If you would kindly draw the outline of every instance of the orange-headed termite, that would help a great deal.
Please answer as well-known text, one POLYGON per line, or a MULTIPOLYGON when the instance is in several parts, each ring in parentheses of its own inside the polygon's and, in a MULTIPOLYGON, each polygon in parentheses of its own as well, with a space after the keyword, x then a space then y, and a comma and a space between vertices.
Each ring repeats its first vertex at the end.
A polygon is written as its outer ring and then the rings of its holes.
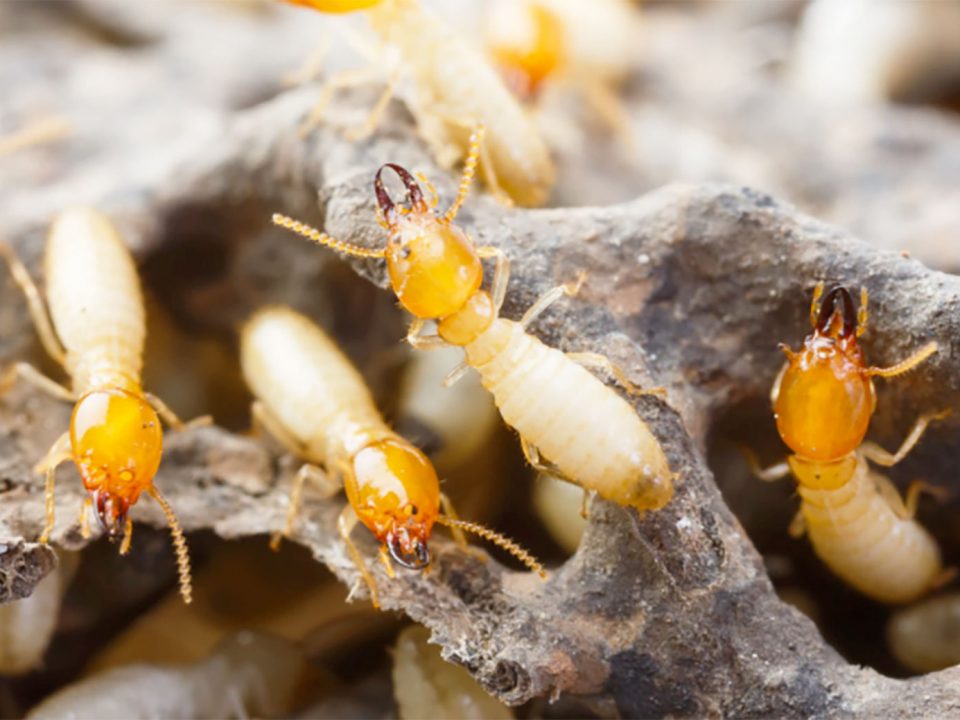
POLYGON ((18 376, 54 397, 75 403, 68 432, 58 438, 36 469, 46 475, 46 523, 39 541, 47 542, 54 526, 54 485, 56 468, 63 462, 73 461, 89 494, 81 509, 81 530, 88 536, 87 515, 91 505, 95 507, 97 520, 112 540, 122 536, 121 555, 129 550, 133 530, 128 511, 145 491, 160 505, 169 523, 178 559, 181 592, 186 603, 191 601, 190 564, 186 542, 173 510, 153 482, 162 455, 162 430, 158 414, 173 428, 184 426, 161 400, 141 388, 142 353, 146 330, 142 297, 136 266, 109 218, 91 209, 79 208, 63 212, 52 224, 45 253, 46 305, 23 264, 8 246, 0 243, 0 254, 8 262, 14 279, 25 295, 35 327, 48 354, 65 369, 73 384, 69 389, 43 375, 30 364, 16 363, 0 376, 0 395, 10 387, 18 376))
POLYGON ((462 543, 462 529, 477 534, 504 548, 542 576, 544 570, 524 549, 489 529, 458 519, 440 489, 437 474, 425 454, 385 425, 360 374, 326 334, 309 319, 284 306, 260 310, 244 327, 241 342, 241 359, 244 375, 258 401, 253 405, 254 418, 290 452, 306 461, 295 477, 284 530, 273 537, 274 548, 293 527, 305 480, 311 479, 331 495, 343 485, 349 502, 338 519, 338 530, 370 590, 372 603, 378 605, 377 587, 350 535, 358 520, 367 526, 381 544, 380 556, 388 572, 392 576, 391 559, 404 567, 421 570, 430 563, 428 542, 434 523, 448 525, 462 543), (446 514, 439 513, 442 502, 446 514))
POLYGON ((487 27, 487 45, 496 65, 500 68, 508 84, 522 100, 534 99, 545 85, 564 84, 579 91, 609 125, 623 132, 627 131, 628 119, 617 91, 631 68, 638 43, 639 12, 625 0, 596 0, 586 3, 581 0, 500 0, 489 4, 487 27))
POLYGON ((798 352, 781 345, 788 358, 770 393, 779 434, 793 452, 787 461, 764 470, 753 467, 762 480, 776 480, 793 471, 802 503, 790 530, 795 537, 807 533, 818 556, 842 579, 871 598, 888 603, 908 603, 942 582, 945 576, 938 545, 929 533, 913 519, 919 492, 938 490, 916 482, 908 490, 905 502, 889 479, 872 471, 867 461, 890 467, 903 459, 921 437, 929 422, 942 416, 941 412, 921 415, 898 451, 892 454, 874 443, 863 442, 876 402, 873 377, 895 377, 911 370, 938 351, 937 342, 928 343, 904 360, 888 368, 867 366, 858 339, 867 329, 867 291, 862 288, 859 310, 846 287, 834 287, 824 296, 821 282, 814 292, 810 315, 813 330, 798 352))
MULTIPOLYGON (((428 349, 452 344, 464 348, 466 362, 480 373, 483 384, 491 391, 505 421, 519 432, 526 457, 537 470, 560 476, 610 500, 642 510, 662 508, 672 497, 674 475, 659 443, 631 406, 582 366, 600 368, 614 375, 630 393, 659 392, 638 390, 606 357, 593 353, 565 353, 548 347, 525 330, 554 301, 578 291, 581 281, 559 286, 542 295, 518 322, 498 317, 508 283, 509 262, 497 247, 477 247, 453 221, 468 191, 483 129, 476 130, 457 196, 447 213, 438 216, 411 174, 399 165, 385 164, 377 173, 374 185, 383 226, 389 235, 385 249, 369 249, 341 242, 287 217, 274 214, 274 222, 318 243, 359 257, 385 258, 392 287, 400 302, 414 317, 407 339, 415 347, 428 349), (394 204, 381 180, 387 168, 398 175, 408 191, 409 208, 394 204), (496 270, 490 293, 482 289, 482 258, 496 258, 496 270), (438 335, 424 336, 420 333, 427 320, 437 320, 438 335)), ((451 383, 467 368, 463 365, 449 379, 451 383)))
MULTIPOLYGON (((444 164, 451 164, 468 154, 471 128, 482 123, 489 130, 481 150, 481 172, 491 191, 524 206, 539 206, 546 201, 554 182, 555 169, 548 150, 535 124, 510 92, 487 60, 466 40, 414 0, 289 0, 327 13, 367 9, 370 24, 384 45, 396 49, 402 72, 411 78, 416 93, 410 104, 421 134, 444 164)), ((383 77, 380 68, 365 72, 347 71, 330 79, 325 87, 320 101, 305 127, 310 128, 319 120, 335 89, 368 82, 383 77)), ((394 90, 397 72, 392 72, 385 91, 358 136, 372 132, 381 117, 394 90)))

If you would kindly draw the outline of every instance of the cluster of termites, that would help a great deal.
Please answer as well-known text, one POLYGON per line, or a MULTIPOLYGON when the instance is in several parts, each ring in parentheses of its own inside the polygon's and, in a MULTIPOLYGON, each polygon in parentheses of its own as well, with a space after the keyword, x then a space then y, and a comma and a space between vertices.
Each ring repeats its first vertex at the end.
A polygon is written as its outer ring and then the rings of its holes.
MULTIPOLYGON (((422 133, 444 163, 463 162, 457 195, 443 212, 430 181, 388 161, 371 178, 377 219, 384 233, 383 247, 356 246, 278 212, 272 222, 340 254, 384 261, 396 301, 412 316, 405 339, 416 350, 457 349, 463 360, 443 382, 449 388, 472 368, 517 439, 528 464, 565 488, 543 504, 546 523, 557 526, 563 545, 574 549, 581 528, 559 504, 575 503, 585 519, 588 498, 594 495, 642 513, 661 510, 671 501, 678 479, 660 442, 627 397, 665 394, 661 388, 640 388, 605 355, 551 348, 529 331, 538 317, 559 299, 576 296, 588 278, 582 273, 544 292, 517 321, 500 315, 509 287, 510 259, 497 246, 479 245, 455 222, 476 175, 506 204, 543 205, 554 182, 553 161, 527 108, 553 83, 573 83, 612 126, 623 130, 625 119, 616 99, 629 3, 609 0, 590 6, 580 0, 501 3, 498 12, 524 15, 519 34, 493 22, 487 35, 489 56, 453 39, 448 29, 416 0, 287 0, 325 13, 364 10, 379 41, 399 50, 382 94, 354 138, 374 131, 402 75, 417 91, 410 105, 422 133), (391 175, 406 191, 401 201, 386 186, 391 175), (579 37, 607 37, 604 47, 583 45, 579 37), (581 23, 606 29, 577 34, 581 23)), ((172 531, 183 601, 192 602, 190 555, 174 509, 154 482, 161 461, 164 423, 176 431, 210 422, 206 416, 185 424, 141 383, 146 315, 135 263, 110 219, 93 209, 75 208, 60 213, 50 228, 45 255, 45 299, 12 248, 0 242, 0 253, 22 292, 44 350, 65 371, 66 385, 19 361, 0 372, 0 398, 19 379, 74 405, 69 425, 35 466, 45 481, 45 520, 39 542, 56 541, 55 470, 66 461, 75 464, 88 495, 79 509, 80 534, 90 537, 90 515, 126 555, 134 537, 130 511, 145 492, 160 506, 172 531)), ((893 483, 870 466, 895 466, 919 442, 929 423, 945 416, 941 408, 921 416, 895 454, 864 440, 876 402, 873 378, 893 378, 914 369, 939 351, 932 341, 891 367, 869 366, 858 343, 868 326, 868 292, 856 303, 848 288, 817 284, 810 310, 812 330, 799 351, 783 346, 787 359, 771 394, 778 432, 792 453, 784 463, 755 471, 764 481, 794 475, 801 505, 788 532, 808 536, 816 554, 842 581, 879 602, 909 604, 953 578, 933 537, 914 519, 920 492, 937 490, 916 482, 902 499, 893 483)), ((240 364, 253 397, 252 422, 302 463, 292 481, 285 521, 269 541, 274 549, 297 532, 307 483, 328 499, 343 489, 347 499, 335 529, 377 608, 383 592, 352 533, 360 523, 376 538, 384 573, 395 578, 395 565, 420 572, 431 565, 430 537, 436 524, 447 527, 462 548, 469 532, 498 545, 545 579, 546 571, 526 549, 499 532, 458 516, 427 453, 387 424, 360 372, 317 323, 286 306, 270 306, 253 313, 240 330, 240 364)), ((223 684, 236 663, 252 664, 285 695, 290 673, 271 672, 267 658, 286 657, 293 668, 300 660, 273 638, 233 639, 200 664, 171 668, 146 668, 126 685, 154 681, 156 672, 188 682, 223 684)), ((442 672, 421 636, 407 635, 397 645, 396 687, 416 690, 399 699, 414 717, 421 702, 438 705, 424 676, 442 672)), ((384 75, 381 69, 332 76, 300 130, 312 132, 338 89, 384 75)), ((0 661, 13 668, 47 642, 52 624, 0 645, 0 661)), ((110 713, 96 704, 115 679, 108 676, 51 702, 110 713)), ((56 603, 76 561, 67 556, 35 601, 56 603)), ((42 127, 0 145, 1 153, 64 131, 60 127, 42 127)), ((222 715, 218 700, 186 713, 222 715)), ((170 695, 171 713, 194 699, 170 695)))

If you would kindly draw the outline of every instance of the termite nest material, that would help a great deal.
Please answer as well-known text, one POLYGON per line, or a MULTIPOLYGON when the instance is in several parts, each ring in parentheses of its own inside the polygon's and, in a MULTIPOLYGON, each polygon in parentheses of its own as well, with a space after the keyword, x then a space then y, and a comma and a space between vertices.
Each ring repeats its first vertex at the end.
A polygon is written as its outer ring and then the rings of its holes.
MULTIPOLYGON (((595 497, 583 508, 578 487, 535 476, 486 391, 470 375, 447 391, 438 386, 459 360, 457 352, 413 353, 401 342, 409 325, 376 258, 342 259, 272 226, 271 213, 282 212, 358 248, 383 248, 372 179, 386 162, 425 175, 447 202, 457 196, 457 164, 471 131, 461 126, 454 153, 401 85, 366 138, 351 141, 343 131, 362 127, 387 85, 337 93, 309 134, 303 131, 341 54, 313 81, 291 89, 279 82, 317 44, 315 13, 256 2, 131 11, 82 1, 26 8, 0 31, 25 78, 1 81, 15 114, 0 119, 0 233, 43 287, 42 250, 49 225, 67 203, 98 208, 115 222, 141 273, 147 321, 144 384, 186 418, 211 413, 217 425, 166 436, 158 481, 188 536, 194 569, 192 605, 181 602, 163 514, 145 502, 131 508, 137 536, 125 558, 105 538, 85 540, 75 517, 85 492, 72 468, 58 474, 53 547, 36 542, 44 527, 43 482, 31 468, 70 422, 69 409, 16 383, 0 405, 0 715, 58 716, 63 711, 180 716, 420 716, 431 710, 464 717, 945 716, 956 706, 957 657, 936 640, 957 630, 954 597, 944 591, 897 611, 859 595, 828 571, 806 542, 786 534, 797 503, 789 484, 769 485, 753 479, 739 447, 750 447, 765 466, 784 457, 768 395, 783 359, 775 343, 797 344, 809 328, 808 300, 818 283, 868 288, 874 308, 863 351, 879 366, 890 365, 932 340, 939 349, 908 376, 879 387, 869 439, 892 449, 921 414, 960 407, 960 289, 955 248, 956 120, 920 109, 907 113, 884 104, 887 96, 922 97, 923 69, 871 84, 874 106, 844 116, 785 91, 798 19, 785 9, 658 7, 642 11, 643 53, 610 68, 610 88, 623 107, 580 111, 573 66, 543 82, 533 110, 553 164, 522 203, 553 205, 537 212, 508 207, 478 187, 456 219, 477 247, 499 247, 512 263, 502 316, 517 321, 541 294, 587 275, 579 293, 549 308, 530 331, 551 348, 604 355, 638 385, 666 393, 631 397, 607 381, 661 445, 673 495, 643 513, 595 497), (357 565, 336 530, 343 497, 322 498, 307 485, 291 536, 273 553, 268 538, 283 529, 300 460, 273 439, 254 436, 238 349, 241 324, 266 305, 287 305, 324 329, 357 367, 387 425, 427 454, 459 514, 513 537, 549 568, 546 584, 498 549, 431 536, 429 573, 397 567, 389 580, 371 533, 352 537, 376 580, 382 611, 373 612, 357 565), (87 96, 97 66, 116 73, 103 105, 87 96), (40 38, 52 38, 42 64, 34 56, 40 38), (50 66, 75 82, 52 85, 50 66), (920 261, 874 247, 909 249, 920 261)), ((901 490, 918 478, 949 491, 946 501, 921 501, 917 519, 938 542, 946 568, 960 564, 956 464, 960 419, 941 417, 890 477, 901 490)), ((0 370, 19 360, 55 374, 32 330, 27 306, 6 273, 0 277, 0 370)), ((927 68, 938 47, 931 42, 916 67, 927 68)))

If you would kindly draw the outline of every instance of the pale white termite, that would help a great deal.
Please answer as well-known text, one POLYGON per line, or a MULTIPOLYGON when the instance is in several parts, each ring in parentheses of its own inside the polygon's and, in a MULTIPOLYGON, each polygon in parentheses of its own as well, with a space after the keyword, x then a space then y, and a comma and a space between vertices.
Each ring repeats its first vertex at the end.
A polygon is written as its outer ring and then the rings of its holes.
POLYGON ((33 708, 27 716, 30 720, 72 718, 126 718, 130 720, 161 718, 238 718, 286 716, 293 710, 298 688, 308 674, 307 663, 300 649, 290 641, 266 633, 243 631, 227 639, 206 659, 191 665, 156 665, 138 664, 119 667, 82 679, 58 691, 33 708))
POLYGON ((93 209, 79 208, 64 211, 51 226, 45 253, 46 306, 27 271, 11 249, 0 242, 0 255, 6 258, 14 279, 24 293, 39 337, 50 356, 66 370, 73 386, 69 389, 50 379, 27 363, 16 363, 0 376, 0 396, 19 376, 54 397, 75 403, 69 430, 58 438, 36 469, 46 475, 46 523, 39 541, 47 542, 54 526, 54 484, 56 467, 70 460, 76 465, 89 495, 82 507, 80 518, 82 533, 88 535, 87 518, 89 507, 94 506, 99 523, 113 540, 122 534, 121 555, 129 550, 133 526, 127 512, 144 491, 156 500, 163 510, 170 525, 178 560, 182 596, 190 602, 190 565, 186 541, 170 505, 152 482, 162 455, 162 430, 158 414, 175 428, 185 427, 162 401, 141 388, 142 355, 146 329, 139 279, 132 257, 109 219, 93 209))
POLYGON ((0 675, 18 675, 32 671, 41 664, 45 652, 55 632, 59 618, 62 600, 79 561, 78 553, 62 551, 57 553, 57 566, 38 583, 30 596, 0 606, 0 675))
POLYGON ((549 347, 525 330, 553 301, 576 292, 581 282, 558 286, 539 298, 518 323, 498 316, 506 291, 509 269, 507 257, 496 247, 478 247, 452 222, 467 193, 483 129, 475 132, 457 198, 444 216, 434 214, 435 201, 428 204, 417 181, 403 167, 386 163, 377 173, 374 186, 384 228, 389 232, 386 248, 374 250, 339 241, 287 217, 274 214, 274 222, 318 243, 356 256, 385 258, 391 285, 402 306, 415 316, 407 337, 411 345, 426 349, 451 345, 464 347, 466 362, 479 372, 483 384, 491 391, 505 421, 519 432, 527 459, 539 470, 560 476, 610 500, 642 510, 662 508, 672 497, 674 477, 660 444, 631 406, 583 366, 599 368, 611 373, 631 392, 662 392, 638 390, 606 357, 593 353, 565 353, 549 347), (409 207, 399 207, 392 202, 381 180, 383 170, 390 168, 400 177, 408 192, 409 207), (480 289, 483 277, 482 258, 497 258, 497 270, 490 293, 480 289), (437 320, 438 335, 425 337, 420 334, 426 320, 437 320))
MULTIPOLYGON (((536 207, 546 201, 554 182, 555 170, 548 149, 535 124, 504 84, 494 69, 478 50, 415 0, 287 0, 293 3, 326 12, 342 12, 367 8, 370 24, 385 46, 395 48, 403 72, 412 79, 415 91, 411 104, 421 135, 446 165, 468 155, 470 132, 475 125, 482 124, 489 130, 481 150, 481 173, 494 194, 504 194, 516 204, 536 207)), ((380 68, 365 72, 348 71, 330 79, 307 126, 315 125, 335 89, 367 82, 382 77, 380 68)), ((385 91, 376 105, 361 134, 372 132, 392 96, 396 82, 394 72, 385 91)))
POLYGON ((960 593, 953 592, 925 599, 899 610, 890 617, 886 629, 886 636, 889 650, 902 664, 913 672, 922 673, 932 672, 960 664, 960 593))
POLYGON ((312 479, 331 496, 343 485, 349 502, 339 517, 338 530, 369 589, 373 604, 379 604, 377 587, 361 555, 349 537, 358 520, 368 527, 381 544, 380 556, 390 576, 393 572, 390 559, 409 569, 424 569, 430 562, 428 542, 435 521, 448 526, 456 533, 460 530, 474 532, 508 550, 537 572, 543 570, 531 556, 511 541, 477 524, 459 520, 440 490, 438 476, 424 453, 386 426, 361 375, 328 336, 308 318, 284 306, 261 310, 245 324, 241 340, 241 363, 246 380, 258 400, 253 407, 254 419, 296 456, 307 461, 295 478, 284 530, 274 536, 273 545, 292 530, 305 480, 312 479), (442 502, 447 514, 439 513, 442 502), (322 464, 328 472, 318 470, 322 464))
POLYGON ((806 531, 817 555, 845 582, 878 601, 894 604, 911 602, 946 580, 953 571, 944 571, 938 542, 914 518, 920 490, 940 491, 921 482, 912 485, 905 502, 889 479, 871 470, 868 461, 888 467, 900 462, 920 439, 930 421, 943 416, 942 412, 921 416, 896 454, 863 440, 876 405, 873 377, 893 377, 906 373, 937 352, 938 344, 932 341, 892 367, 868 367, 857 339, 867 330, 867 291, 862 289, 860 307, 856 309, 848 289, 839 286, 831 289, 820 304, 824 286, 821 282, 816 288, 809 313, 813 329, 798 352, 781 345, 788 359, 771 392, 778 432, 793 452, 786 462, 756 473, 763 480, 774 480, 792 472, 797 481, 801 505, 790 531, 796 537, 806 531))
POLYGON ((417 625, 411 625, 399 634, 393 652, 392 680, 400 718, 404 720, 428 720, 448 718, 459 718, 463 720, 505 720, 515 717, 510 708, 487 694, 465 668, 442 659, 439 646, 429 644, 429 630, 417 625))

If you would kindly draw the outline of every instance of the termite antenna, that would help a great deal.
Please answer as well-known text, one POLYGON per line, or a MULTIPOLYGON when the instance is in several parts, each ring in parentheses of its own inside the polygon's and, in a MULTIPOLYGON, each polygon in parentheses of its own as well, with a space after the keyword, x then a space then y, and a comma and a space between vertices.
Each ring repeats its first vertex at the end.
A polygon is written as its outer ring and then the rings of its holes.
POLYGON ((190 604, 192 600, 191 567, 188 547, 182 529, 176 516, 168 502, 156 487, 151 486, 148 491, 150 495, 161 507, 168 521, 177 557, 180 587, 180 591, 185 604, 190 604))
POLYGON ((542 579, 546 579, 547 573, 541 564, 526 550, 514 541, 484 526, 471 522, 452 518, 440 514, 435 520, 440 524, 452 528, 457 528, 478 535, 507 551, 519 560, 531 570, 539 575, 542 579))
POLYGON ((328 247, 342 253, 359 257, 370 258, 383 258, 385 253, 384 249, 371 249, 358 245, 338 240, 310 226, 278 213, 273 213, 272 222, 277 225, 293 232, 319 245, 328 247))

